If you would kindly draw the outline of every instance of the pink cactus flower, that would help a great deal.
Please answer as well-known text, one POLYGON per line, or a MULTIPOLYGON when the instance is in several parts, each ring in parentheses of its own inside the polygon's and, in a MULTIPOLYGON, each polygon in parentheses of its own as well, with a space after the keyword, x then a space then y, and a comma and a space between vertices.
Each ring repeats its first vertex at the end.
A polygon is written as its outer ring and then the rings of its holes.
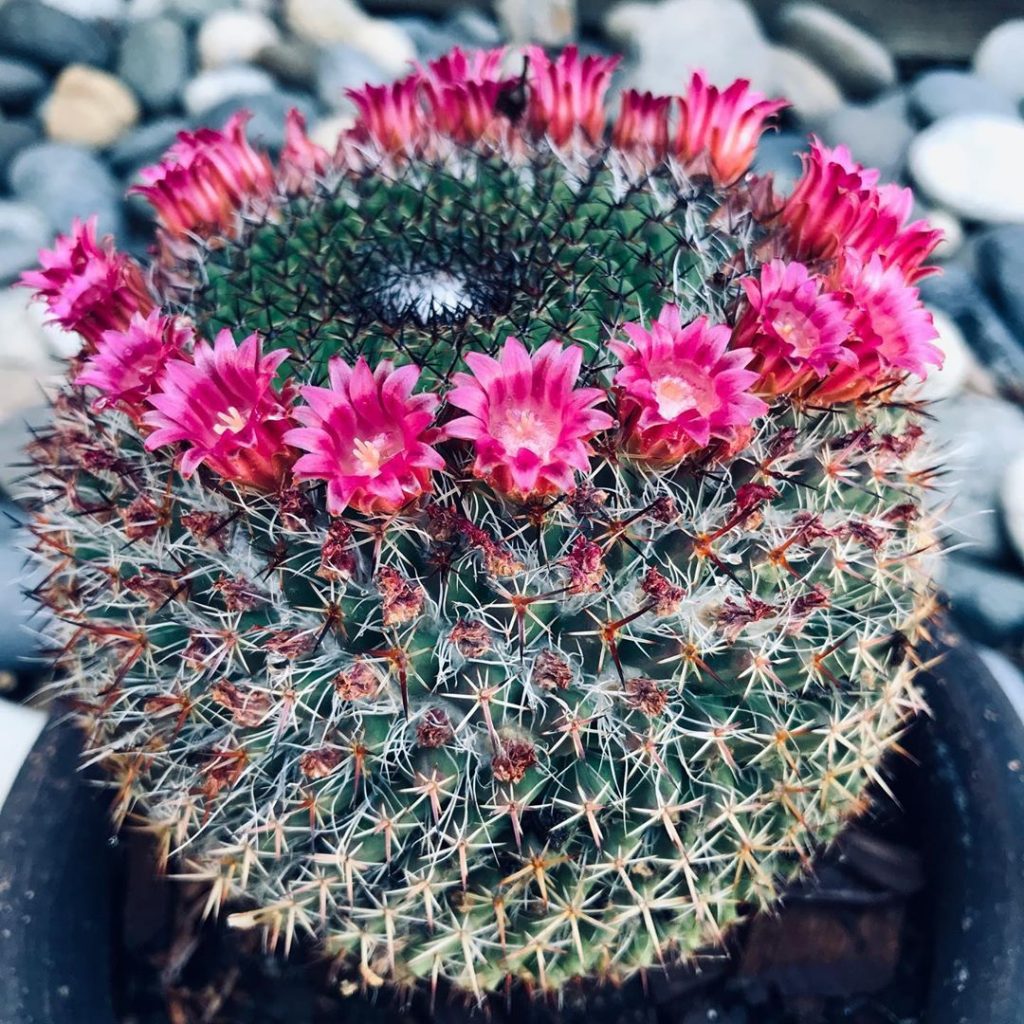
POLYGON ((193 343, 192 329, 183 320, 162 315, 158 309, 146 316, 135 314, 126 330, 109 330, 104 332, 96 348, 75 380, 75 385, 95 387, 101 394, 93 403, 96 410, 118 405, 138 422, 145 410, 145 402, 152 392, 168 361, 175 357, 183 358, 193 343))
POLYGON ((761 374, 754 390, 763 395, 774 395, 793 391, 812 378, 823 378, 837 363, 856 364, 856 356, 843 345, 851 329, 846 317, 847 307, 842 298, 826 290, 825 282, 810 273, 804 264, 776 259, 762 266, 758 278, 746 278, 741 282, 746 293, 747 305, 733 332, 733 347, 752 349, 756 354, 749 368, 761 374))
POLYGON ((464 51, 456 46, 452 51, 420 69, 424 96, 432 123, 439 132, 467 146, 483 140, 497 143, 509 122, 500 110, 500 100, 503 92, 513 87, 516 81, 502 75, 506 48, 464 51))
POLYGON ((537 137, 548 137, 555 146, 563 146, 582 135, 585 141, 595 144, 603 138, 606 120, 604 99, 620 57, 581 56, 575 46, 568 47, 552 61, 540 46, 529 46, 527 50, 529 65, 529 95, 526 117, 529 130, 537 137))
POLYGON ((326 173, 331 163, 330 156, 324 148, 311 141, 307 135, 305 117, 294 108, 288 112, 285 130, 285 143, 279 158, 278 180, 282 189, 289 195, 307 195, 313 192, 317 183, 326 173))
POLYGON ((899 266, 886 266, 881 256, 875 255, 866 261, 852 248, 842 253, 840 285, 848 292, 851 309, 849 314, 852 330, 848 345, 856 360, 853 364, 838 367, 810 392, 814 403, 831 403, 850 400, 900 379, 909 373, 924 379, 930 366, 942 366, 944 353, 932 342, 938 337, 930 314, 920 302, 918 289, 908 284, 899 266))
POLYGON ((586 472, 589 467, 589 439, 614 423, 609 415, 593 408, 607 397, 600 388, 574 388, 581 369, 583 354, 578 345, 565 348, 554 339, 545 343, 532 356, 516 337, 508 337, 497 359, 480 353, 468 353, 464 359, 472 372, 453 375, 454 388, 447 396, 451 405, 469 414, 450 421, 445 428, 447 436, 472 441, 475 449, 474 473, 501 492, 518 499, 563 493, 572 489, 575 471, 586 472))
POLYGON ((235 222, 237 211, 249 200, 267 200, 275 189, 274 171, 268 157, 250 146, 245 134, 245 127, 250 115, 240 111, 229 119, 222 132, 205 128, 192 133, 182 132, 160 163, 143 169, 139 175, 143 183, 130 190, 149 198, 164 230, 172 236, 200 235, 207 236, 230 230, 235 222))
POLYGON ((657 158, 663 158, 669 148, 669 121, 672 98, 667 96, 656 96, 649 92, 641 93, 635 90, 626 90, 621 97, 619 113, 612 130, 611 140, 614 147, 625 152, 639 151, 657 158))
POLYGON ((625 324, 622 329, 632 344, 613 339, 608 345, 623 365, 614 378, 621 390, 620 417, 626 449, 639 457, 659 463, 672 463, 716 439, 731 442, 769 407, 750 392, 759 375, 745 368, 755 356, 751 349, 728 349, 731 333, 729 327, 711 324, 704 315, 683 327, 679 307, 667 304, 648 330, 639 323, 625 324))
POLYGON ((339 357, 329 363, 330 388, 307 386, 300 391, 308 405, 296 407, 294 416, 303 426, 288 431, 286 442, 306 452, 293 466, 297 479, 327 481, 327 510, 333 515, 340 515, 349 507, 365 513, 392 513, 431 489, 431 472, 444 468, 444 460, 432 445, 439 433, 432 425, 439 398, 431 393, 412 395, 421 371, 412 364, 396 369, 390 361, 382 361, 372 372, 365 358, 360 357, 352 368, 339 357))
POLYGON ((346 137, 360 143, 373 142, 382 152, 393 155, 414 153, 422 147, 428 134, 428 127, 421 101, 422 76, 418 72, 399 81, 386 85, 365 85, 358 89, 349 89, 346 93, 358 109, 358 119, 346 137))
POLYGON ((148 314, 154 307, 139 266, 128 256, 117 252, 109 235, 98 243, 95 236, 96 217, 84 221, 75 220, 70 235, 58 237, 53 249, 40 251, 40 269, 22 273, 21 283, 35 290, 35 294, 47 304, 53 320, 66 330, 79 333, 90 348, 98 343, 105 332, 127 329, 135 313, 148 314))
POLYGON ((147 450, 181 442, 188 445, 180 460, 180 470, 187 479, 202 463, 227 480, 266 491, 276 490, 283 482, 291 459, 284 437, 291 425, 292 392, 288 386, 281 394, 272 386, 277 369, 290 353, 282 348, 263 355, 261 340, 253 333, 237 345, 228 329, 218 334, 213 346, 201 340, 195 345, 192 361, 170 359, 159 382, 157 391, 147 399, 154 409, 144 415, 143 422, 154 429, 145 442, 147 450))
POLYGON ((809 153, 803 155, 803 173, 781 211, 780 221, 789 231, 788 246, 793 256, 800 259, 835 258, 845 249, 853 249, 864 261, 877 253, 885 265, 898 267, 911 283, 932 271, 925 262, 941 238, 941 233, 922 220, 907 224, 913 203, 912 191, 894 185, 878 186, 879 172, 856 163, 845 145, 831 149, 812 138, 809 153))
POLYGON ((783 100, 769 100, 759 92, 751 90, 749 80, 738 79, 723 91, 708 83, 705 75, 699 71, 694 73, 686 94, 678 99, 679 119, 671 145, 672 152, 691 172, 709 174, 717 184, 728 185, 740 179, 750 166, 759 140, 770 118, 787 105, 783 100))

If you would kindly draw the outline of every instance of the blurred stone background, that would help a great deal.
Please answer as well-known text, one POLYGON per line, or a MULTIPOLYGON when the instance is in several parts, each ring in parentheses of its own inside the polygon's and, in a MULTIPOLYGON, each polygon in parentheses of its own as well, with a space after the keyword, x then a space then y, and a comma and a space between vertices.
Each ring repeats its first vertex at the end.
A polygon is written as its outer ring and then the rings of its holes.
MULTIPOLYGON (((961 623, 976 639, 1019 660, 1024 650, 1024 205, 1024 0, 848 0, 827 4, 734 0, 666 0, 612 4, 603 0, 504 0, 466 5, 435 0, 385 0, 362 8, 342 0, 0 0, 0 466, 0 488, 16 494, 19 452, 32 424, 46 419, 42 388, 76 347, 75 338, 49 327, 23 291, 6 287, 73 218, 93 213, 124 249, 141 251, 151 231, 147 204, 123 195, 140 167, 157 159, 181 129, 221 124, 239 106, 254 113, 250 131, 272 149, 281 146, 284 114, 293 105, 305 112, 319 141, 331 142, 352 116, 344 89, 399 76, 412 60, 434 58, 453 46, 476 47, 531 40, 553 46, 576 40, 584 49, 628 55, 617 85, 678 92, 692 68, 703 67, 720 86, 738 76, 793 102, 780 130, 763 141, 757 169, 773 171, 786 189, 801 169, 796 154, 811 131, 830 143, 846 142, 860 161, 880 168, 885 178, 915 184, 921 213, 946 231, 942 275, 927 279, 922 289, 942 335, 947 367, 927 384, 938 433, 947 446, 946 517, 953 552, 944 574, 961 623)), ((0 535, 0 570, 7 584, 16 569, 15 531, 5 519, 0 535)), ((0 628, 0 672, 18 672, 18 648, 0 628)))

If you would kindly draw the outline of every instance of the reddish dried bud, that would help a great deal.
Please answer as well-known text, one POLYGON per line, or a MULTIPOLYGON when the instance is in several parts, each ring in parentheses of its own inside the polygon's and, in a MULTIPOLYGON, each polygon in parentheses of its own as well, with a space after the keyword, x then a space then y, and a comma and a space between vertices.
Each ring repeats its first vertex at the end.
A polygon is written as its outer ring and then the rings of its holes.
POLYGON ((314 633, 292 630, 279 630, 271 632, 262 644, 264 650, 290 660, 294 660, 311 651, 316 641, 316 637, 314 633))
POLYGON ((227 610, 232 611, 250 611, 265 603, 266 598, 247 580, 243 577, 230 577, 222 574, 213 585, 211 589, 221 595, 227 610))
POLYGON ((607 492, 586 484, 580 486, 570 493, 567 500, 570 507, 577 519, 587 519, 599 515, 603 510, 608 498, 607 492))
POLYGON ((376 583, 382 597, 383 624, 387 626, 396 625, 413 620, 421 614, 426 596, 424 589, 418 584, 413 583, 392 567, 384 567, 377 573, 376 583))
POLYGON ((277 502, 283 527, 287 530, 294 531, 301 531, 308 528, 314 517, 315 513, 313 506, 304 491, 297 487, 283 487, 277 495, 277 502))
POLYGON ((883 517, 887 522, 898 523, 910 523, 915 522, 919 519, 921 514, 918 506, 911 502, 906 502, 895 506, 885 512, 883 517))
POLYGON ((831 441, 831 447, 836 450, 841 450, 849 452, 868 452, 874 449, 875 445, 872 435, 872 427, 865 425, 831 441))
POLYGON ((374 670, 367 664, 361 661, 356 661, 347 669, 335 676, 333 683, 335 691, 339 698, 343 700, 354 701, 374 696, 380 687, 380 679, 374 670))
POLYGON ((532 684, 538 688, 547 690, 566 689, 571 685, 573 674, 572 669, 568 661, 552 650, 546 648, 538 654, 535 660, 531 677, 532 684))
POLYGON ((815 611, 830 607, 830 593, 827 588, 820 584, 814 584, 803 594, 792 602, 789 607, 791 621, 788 627, 789 632, 793 633, 798 632, 815 611))
POLYGON ((569 569, 570 580, 566 589, 571 594, 577 595, 600 592, 605 571, 601 547, 579 534, 569 552, 559 563, 569 569))
POLYGON ((201 792, 208 798, 216 797, 222 789, 232 787, 237 782, 248 762, 248 755, 244 749, 214 748, 211 752, 210 757, 201 770, 203 777, 201 792))
POLYGON ((182 659, 189 667, 200 671, 207 667, 208 661, 214 650, 214 645, 210 637, 205 634, 193 631, 189 634, 189 639, 181 654, 182 659))
POLYGON ((667 704, 668 698, 667 692, 658 687, 654 680, 644 677, 636 677, 628 680, 625 685, 626 698, 628 703, 648 716, 653 717, 661 714, 667 704))
POLYGON ((207 547, 223 550, 226 543, 226 537, 225 518, 219 514, 207 511, 192 511, 181 515, 180 522, 199 543, 207 547))
POLYGON ((154 536, 160 529, 167 525, 169 518, 166 508, 162 508, 155 503, 147 495, 138 495, 127 508, 121 511, 125 535, 130 541, 154 536))
POLYGON ((641 582, 641 589, 654 603, 654 610, 657 615, 664 616, 676 612, 685 595, 685 589, 673 584, 655 568, 650 567, 641 582))
POLYGON ((766 446, 766 453, 769 461, 773 461, 793 451, 798 434, 797 428, 791 427, 784 427, 769 440, 766 446))
POLYGON ((820 516, 812 512, 802 511, 794 514, 791 521, 795 536, 799 543, 808 546, 817 540, 830 539, 836 536, 836 531, 825 526, 820 516))
POLYGON ((327 777, 338 767, 343 757, 343 752, 336 748, 323 747, 317 750, 308 752, 301 757, 299 761, 300 770, 308 778, 314 780, 327 777))
POLYGON ((495 779, 500 782, 511 783, 516 783, 522 780, 528 770, 537 763, 536 753, 532 744, 526 741, 518 740, 510 740, 503 743, 501 749, 492 760, 492 771, 495 779))
POLYGON ((244 727, 254 727, 260 725, 273 706, 272 698, 264 692, 251 688, 242 688, 224 679, 212 687, 210 693, 212 699, 231 713, 233 721, 238 725, 244 727))
POLYGON ((874 551, 879 551, 886 539, 885 533, 880 529, 863 520, 851 519, 845 525, 845 532, 850 539, 860 543, 874 551))
POLYGON ((492 648, 491 633, 484 623, 460 618, 455 624, 448 638, 466 658, 480 657, 492 648))
POLYGON ((657 498, 648 508, 648 515, 656 521, 666 524, 673 522, 678 517, 678 509, 674 499, 667 495, 657 498))
POLYGON ((723 627, 730 639, 735 639, 743 629, 750 623, 772 617, 777 613, 773 606, 750 595, 746 595, 744 605, 740 605, 731 598, 727 598, 724 602, 717 619, 718 624, 723 627))
POLYGON ((911 424, 899 435, 890 434, 884 435, 881 439, 881 446, 884 451, 891 453, 902 459, 910 455, 917 447, 925 432, 919 424, 911 424))
POLYGON ((126 590, 145 599, 150 611, 155 611, 173 598, 185 595, 188 589, 187 582, 183 581, 181 572, 173 572, 142 566, 137 573, 124 581, 123 585, 126 590))
POLYGON ((436 541, 448 541, 456 538, 460 529, 460 522, 462 518, 456 510, 449 506, 442 506, 435 503, 429 503, 426 508, 430 534, 436 541))
POLYGON ((758 507, 765 502, 779 497, 779 493, 775 488, 768 485, 749 483, 738 488, 736 496, 736 507, 738 512, 748 512, 758 507))
POLYGON ((321 553, 321 563, 317 573, 319 577, 329 580, 349 580, 356 570, 356 561, 351 549, 351 531, 344 521, 336 518, 331 521, 321 553))
POLYGON ((454 736, 454 731, 447 713, 442 708, 432 707, 427 709, 417 726, 417 742, 421 747, 430 748, 438 748, 448 743, 454 736))

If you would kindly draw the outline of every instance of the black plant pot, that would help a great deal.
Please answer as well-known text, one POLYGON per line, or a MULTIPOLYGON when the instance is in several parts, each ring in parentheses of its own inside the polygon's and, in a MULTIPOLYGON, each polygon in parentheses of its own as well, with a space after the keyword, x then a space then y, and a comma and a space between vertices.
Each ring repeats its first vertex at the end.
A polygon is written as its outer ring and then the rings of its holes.
MULTIPOLYGON (((1022 1024, 1024 1020, 1024 692, 1014 692, 1019 681, 1000 682, 968 645, 947 650, 941 666, 924 682, 934 717, 919 724, 909 742, 918 765, 905 773, 900 799, 915 801, 914 816, 926 831, 925 853, 934 928, 926 1024, 1022 1024)), ((113 1024, 110 878, 112 863, 104 803, 99 793, 76 772, 77 736, 69 726, 54 726, 46 730, 25 765, 0 815, 0 1024, 113 1024)))

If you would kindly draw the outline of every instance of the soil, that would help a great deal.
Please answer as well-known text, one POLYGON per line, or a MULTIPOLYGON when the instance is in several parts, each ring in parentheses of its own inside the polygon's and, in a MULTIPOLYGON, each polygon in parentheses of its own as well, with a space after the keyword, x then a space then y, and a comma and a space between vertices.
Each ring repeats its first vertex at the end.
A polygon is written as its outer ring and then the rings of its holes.
MULTIPOLYGON (((224 923, 203 920, 204 894, 198 886, 154 877, 151 850, 142 834, 123 837, 119 862, 120 945, 115 986, 121 1024, 363 1024, 507 1024, 700 1024, 915 1024, 922 1021, 930 971, 930 908, 938 898, 930 886, 925 831, 914 812, 922 768, 910 755, 889 768, 895 800, 880 796, 872 813, 848 829, 841 841, 820 860, 815 876, 790 891, 777 915, 760 915, 734 933, 727 952, 703 958, 697 965, 654 970, 622 987, 585 987, 565 993, 561 1007, 516 990, 478 1009, 453 992, 422 993, 404 1000, 386 989, 366 994, 310 947, 293 950, 289 959, 263 954, 258 934, 230 930, 224 923)), ((912 732, 904 746, 913 754, 917 741, 912 732)))

